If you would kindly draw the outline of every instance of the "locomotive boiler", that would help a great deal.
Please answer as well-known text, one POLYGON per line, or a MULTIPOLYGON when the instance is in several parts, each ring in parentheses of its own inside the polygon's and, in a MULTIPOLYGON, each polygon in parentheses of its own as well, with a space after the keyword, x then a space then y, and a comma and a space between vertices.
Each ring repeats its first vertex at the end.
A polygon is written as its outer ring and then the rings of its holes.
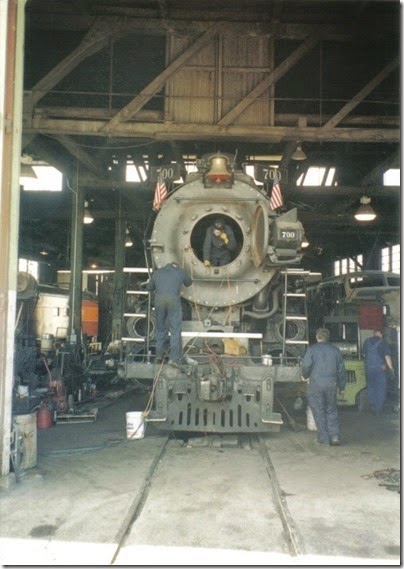
POLYGON ((120 375, 130 379, 153 381, 153 406, 146 419, 167 430, 217 433, 278 431, 282 422, 281 414, 274 411, 274 387, 276 383, 300 381, 300 361, 307 341, 303 294, 294 292, 293 281, 303 279, 303 272, 298 266, 302 256, 301 247, 304 231, 295 208, 281 215, 272 210, 267 192, 256 185, 253 178, 237 168, 230 154, 215 153, 203 157, 198 163, 198 172, 188 175, 184 184, 168 194, 156 216, 148 245, 152 268, 157 269, 175 260, 191 276, 193 284, 183 290, 183 362, 179 367, 155 363, 153 351, 154 327, 152 298, 144 315, 137 314, 131 318, 129 325, 134 337, 144 335, 146 347, 141 353, 130 348, 131 337, 127 338, 126 352, 120 363, 120 375), (203 243, 207 229, 218 216, 232 228, 237 244, 229 263, 222 266, 204 266, 203 243))

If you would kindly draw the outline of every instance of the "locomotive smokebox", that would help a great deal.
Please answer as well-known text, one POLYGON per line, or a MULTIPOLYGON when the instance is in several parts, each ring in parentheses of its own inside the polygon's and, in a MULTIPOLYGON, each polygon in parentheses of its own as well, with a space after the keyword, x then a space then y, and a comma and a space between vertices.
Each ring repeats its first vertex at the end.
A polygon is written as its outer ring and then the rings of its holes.
POLYGON ((237 305, 251 300, 273 279, 279 265, 298 263, 301 258, 301 244, 304 232, 301 222, 297 220, 296 210, 292 210, 281 216, 274 214, 270 208, 268 196, 256 187, 251 177, 243 173, 229 172, 229 159, 225 156, 212 155, 204 173, 190 174, 185 184, 168 196, 155 220, 151 240, 151 249, 155 267, 159 268, 172 261, 177 261, 193 279, 193 286, 183 292, 184 299, 199 305, 220 307, 237 305), (237 243, 230 262, 223 266, 206 267, 203 262, 202 246, 206 232, 218 217, 223 218, 226 224, 233 230, 237 243), (211 188, 205 180, 212 180, 211 188))

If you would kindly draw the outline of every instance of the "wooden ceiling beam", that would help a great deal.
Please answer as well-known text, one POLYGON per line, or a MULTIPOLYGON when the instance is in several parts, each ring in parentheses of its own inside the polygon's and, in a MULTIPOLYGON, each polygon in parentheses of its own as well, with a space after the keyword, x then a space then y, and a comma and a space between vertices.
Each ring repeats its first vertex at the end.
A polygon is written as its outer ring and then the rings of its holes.
MULTIPOLYGON (((163 19, 156 13, 134 12, 114 7, 114 14, 109 15, 105 13, 98 17, 110 21, 116 18, 122 20, 129 31, 142 31, 144 35, 164 35, 168 33, 193 34, 202 33, 211 25, 220 22, 226 25, 227 33, 232 33, 239 37, 252 36, 272 37, 284 40, 304 40, 307 36, 321 32, 323 40, 338 41, 343 42, 369 38, 383 40, 387 35, 400 39, 400 27, 392 28, 390 24, 379 21, 358 28, 357 22, 354 18, 351 23, 336 24, 324 22, 318 23, 296 23, 287 21, 287 14, 283 17, 286 21, 280 22, 273 18, 269 10, 265 12, 272 21, 263 21, 262 17, 251 10, 244 11, 240 23, 240 11, 235 11, 233 17, 220 10, 216 17, 212 16, 212 11, 208 11, 210 16, 206 19, 206 10, 203 14, 192 10, 183 10, 178 18, 173 16, 173 10, 169 10, 172 17, 163 19)), ((88 30, 94 20, 94 16, 60 14, 59 19, 56 13, 52 14, 52 8, 45 13, 36 13, 31 17, 30 24, 31 29, 82 31, 88 30)), ((53 6, 58 3, 53 2, 53 6)))
POLYGON ((202 49, 206 44, 212 40, 220 28, 217 24, 215 24, 189 45, 187 49, 174 60, 143 89, 137 96, 114 116, 107 124, 102 126, 101 130, 110 133, 120 122, 127 121, 137 113, 156 93, 162 89, 168 79, 177 71, 181 68, 183 64, 202 49))
MULTIPOLYGON (((77 47, 38 82, 29 93, 30 107, 34 108, 38 101, 66 76, 82 61, 92 55, 106 46, 112 37, 117 37, 125 31, 124 24, 120 19, 112 18, 97 18, 83 39, 77 47)), ((26 107, 28 101, 25 102, 26 107)))
POLYGON ((100 167, 99 161, 94 159, 93 157, 70 137, 68 136, 61 135, 55 137, 60 143, 63 147, 67 149, 70 154, 76 158, 78 162, 91 172, 96 175, 101 177, 106 174, 100 167))
POLYGON ((259 97, 272 85, 273 85, 283 76, 315 46, 319 40, 318 36, 312 36, 308 38, 281 63, 274 69, 249 93, 224 116, 218 121, 218 125, 222 126, 226 126, 232 123, 259 97))
POLYGON ((400 148, 386 159, 377 165, 363 178, 361 182, 361 186, 367 187, 371 184, 380 181, 385 171, 391 168, 400 168, 401 158, 401 148, 400 148))
POLYGON ((400 143, 400 129, 354 128, 323 129, 315 127, 306 127, 231 125, 227 126, 204 124, 184 123, 180 124, 170 123, 151 123, 129 122, 119 123, 113 128, 107 130, 103 128, 108 122, 96 120, 90 121, 84 120, 50 119, 35 116, 32 121, 32 127, 24 129, 27 134, 34 132, 56 135, 65 134, 92 136, 105 136, 143 138, 162 141, 173 140, 182 141, 193 140, 243 140, 247 142, 284 142, 288 141, 337 142, 400 143))
MULTIPOLYGON (((114 111, 105 108, 89 107, 77 107, 41 106, 34 109, 34 116, 46 118, 57 117, 62 118, 93 119, 108 120, 113 117, 114 111)), ((375 115, 370 116, 364 115, 357 115, 355 116, 348 116, 342 119, 341 123, 347 126, 387 126, 400 127, 401 120, 399 115, 395 116, 375 115)), ((142 109, 136 115, 136 120, 140 122, 163 122, 164 118, 164 111, 142 109)), ((297 125, 301 113, 276 113, 276 123, 279 125, 297 125)), ((328 121, 333 116, 325 114, 306 114, 304 117, 308 125, 320 125, 324 120, 328 121)))
POLYGON ((330 119, 327 122, 322 128, 325 130, 334 128, 339 123, 368 95, 394 70, 400 65, 400 58, 396 57, 365 86, 337 113, 330 119))
MULTIPOLYGON (((291 200, 295 199, 312 201, 315 206, 321 197, 321 203, 325 203, 328 199, 335 200, 337 196, 341 198, 348 197, 359 197, 363 195, 365 189, 361 186, 329 186, 325 187, 313 186, 298 186, 294 185, 288 187, 287 193, 285 193, 285 200, 291 200)), ((137 195, 146 195, 149 191, 149 182, 126 182, 122 180, 106 180, 105 176, 101 178, 87 174, 80 174, 80 183, 89 189, 98 190, 108 190, 113 188, 117 190, 129 190, 137 195)), ((388 199, 396 200, 400 199, 401 191, 399 186, 389 186, 374 185, 366 187, 366 190, 371 197, 384 197, 388 199)), ((153 194, 154 188, 151 190, 153 194)))

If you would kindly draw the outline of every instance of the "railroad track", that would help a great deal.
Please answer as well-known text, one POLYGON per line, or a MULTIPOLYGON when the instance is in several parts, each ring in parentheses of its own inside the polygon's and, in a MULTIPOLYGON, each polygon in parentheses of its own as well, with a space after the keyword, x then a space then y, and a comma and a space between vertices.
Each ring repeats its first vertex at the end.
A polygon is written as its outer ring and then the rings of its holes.
POLYGON ((111 564, 119 563, 122 552, 128 547, 146 543, 150 545, 234 549, 279 553, 293 557, 303 554, 303 546, 279 483, 264 437, 253 435, 212 435, 208 437, 197 437, 184 440, 164 437, 140 489, 131 504, 114 542, 117 546, 111 564), (161 539, 171 539, 170 543, 161 543, 161 539))

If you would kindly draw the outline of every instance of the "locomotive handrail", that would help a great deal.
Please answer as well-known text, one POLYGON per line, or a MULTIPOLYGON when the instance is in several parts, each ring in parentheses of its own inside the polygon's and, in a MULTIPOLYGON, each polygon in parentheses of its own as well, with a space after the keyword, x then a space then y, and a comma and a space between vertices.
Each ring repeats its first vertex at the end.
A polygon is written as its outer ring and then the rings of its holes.
POLYGON ((219 338, 240 338, 261 339, 263 337, 262 333, 245 333, 223 332, 213 332, 215 331, 210 332, 192 331, 182 331, 181 336, 184 337, 195 337, 210 338, 214 337, 219 338))
MULTIPOLYGON (((257 197, 251 198, 239 198, 231 197, 227 198, 219 197, 215 200, 215 196, 209 196, 209 198, 203 197, 185 197, 187 196, 179 197, 175 197, 175 195, 172 199, 178 202, 183 201, 189 201, 200 202, 213 203, 217 202, 218 203, 229 202, 233 204, 236 202, 254 202, 258 203, 261 199, 257 197)), ((268 199, 265 195, 261 196, 268 199)))
MULTIPOLYGON (((226 278, 225 282, 233 282, 237 283, 244 282, 251 282, 256 284, 262 281, 255 279, 243 279, 239 278, 235 279, 226 278)), ((195 278, 194 277, 193 282, 212 282, 212 278, 195 278)))

